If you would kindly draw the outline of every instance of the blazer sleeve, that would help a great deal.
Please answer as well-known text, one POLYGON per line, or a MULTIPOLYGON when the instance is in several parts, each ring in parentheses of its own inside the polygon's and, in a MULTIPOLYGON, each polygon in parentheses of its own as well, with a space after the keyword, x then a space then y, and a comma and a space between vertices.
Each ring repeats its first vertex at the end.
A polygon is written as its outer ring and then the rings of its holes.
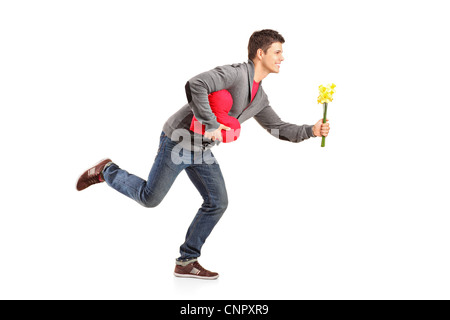
POLYGON ((208 96, 210 93, 231 87, 238 75, 238 69, 232 65, 224 65, 226 66, 221 66, 200 74, 187 81, 185 88, 188 102, 197 120, 204 125, 206 131, 212 131, 219 128, 219 124, 209 105, 208 96))
POLYGON ((304 140, 314 136, 312 131, 313 125, 298 125, 289 123, 282 121, 276 113, 271 106, 267 106, 254 116, 254 117, 258 123, 272 135, 282 140, 293 142, 300 142, 304 140))

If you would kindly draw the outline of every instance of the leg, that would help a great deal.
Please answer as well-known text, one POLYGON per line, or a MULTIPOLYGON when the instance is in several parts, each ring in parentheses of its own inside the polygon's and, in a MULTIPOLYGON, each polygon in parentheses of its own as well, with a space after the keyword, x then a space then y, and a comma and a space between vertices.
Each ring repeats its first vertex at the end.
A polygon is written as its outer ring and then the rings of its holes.
POLYGON ((119 168, 116 164, 112 164, 104 169, 103 174, 104 179, 108 185, 123 194, 136 201, 140 204, 146 207, 155 207, 161 202, 169 190, 179 173, 187 166, 183 164, 178 165, 174 164, 171 159, 171 152, 176 143, 172 141, 163 133, 161 135, 159 149, 147 181, 144 180, 139 177, 119 168))
POLYGON ((204 201, 191 224, 187 232, 185 242, 181 245, 180 250, 181 256, 177 259, 185 261, 199 257, 201 249, 204 243, 216 224, 222 216, 226 209, 228 204, 228 198, 224 180, 218 162, 211 164, 204 163, 192 165, 186 168, 188 176, 200 193, 204 201))

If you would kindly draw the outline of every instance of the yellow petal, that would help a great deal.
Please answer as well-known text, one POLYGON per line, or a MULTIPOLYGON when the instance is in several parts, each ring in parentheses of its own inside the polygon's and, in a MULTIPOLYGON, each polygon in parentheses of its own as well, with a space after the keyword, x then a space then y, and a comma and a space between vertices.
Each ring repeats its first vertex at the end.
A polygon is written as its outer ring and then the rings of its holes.
POLYGON ((332 95, 335 93, 335 89, 333 89, 337 86, 333 83, 331 84, 326 86, 320 85, 319 88, 319 92, 318 103, 320 104, 325 102, 329 103, 329 102, 333 101, 332 95))

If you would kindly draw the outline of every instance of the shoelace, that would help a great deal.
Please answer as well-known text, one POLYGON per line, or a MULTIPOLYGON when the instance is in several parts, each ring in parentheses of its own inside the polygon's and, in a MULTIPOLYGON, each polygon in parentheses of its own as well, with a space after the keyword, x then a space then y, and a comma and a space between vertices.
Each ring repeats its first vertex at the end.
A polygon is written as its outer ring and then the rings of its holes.
POLYGON ((101 182, 99 178, 99 175, 95 175, 91 177, 87 179, 86 178, 86 182, 90 184, 93 184, 101 182))
POLYGON ((199 261, 195 261, 193 265, 193 266, 202 272, 209 272, 209 271, 203 268, 198 262, 199 261))

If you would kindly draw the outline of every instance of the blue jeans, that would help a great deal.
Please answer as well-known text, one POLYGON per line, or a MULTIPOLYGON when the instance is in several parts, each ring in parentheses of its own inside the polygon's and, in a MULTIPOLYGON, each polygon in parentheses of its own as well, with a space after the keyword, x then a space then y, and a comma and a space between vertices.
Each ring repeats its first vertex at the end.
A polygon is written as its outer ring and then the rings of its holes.
POLYGON ((171 140, 162 131, 158 152, 151 170, 146 181, 119 168, 116 164, 112 164, 105 168, 103 172, 104 179, 108 185, 142 205, 149 208, 156 207, 163 199, 171 187, 180 172, 185 170, 188 176, 201 195, 204 200, 189 228, 186 235, 185 241, 180 248, 180 256, 177 260, 186 261, 200 256, 201 249, 207 238, 227 208, 228 200, 225 184, 220 167, 210 150, 203 152, 193 152, 177 148, 177 143, 171 140))

